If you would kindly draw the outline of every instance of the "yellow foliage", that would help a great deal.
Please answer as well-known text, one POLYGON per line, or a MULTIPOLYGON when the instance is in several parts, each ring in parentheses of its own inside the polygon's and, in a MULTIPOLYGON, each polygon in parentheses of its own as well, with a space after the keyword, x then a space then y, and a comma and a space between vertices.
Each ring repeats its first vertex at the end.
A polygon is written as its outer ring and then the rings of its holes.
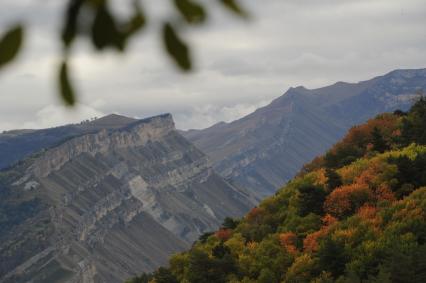
POLYGON ((358 159, 358 160, 354 162, 349 165, 344 167, 337 170, 337 173, 341 176, 343 184, 350 184, 354 182, 355 178, 357 178, 368 166, 369 165, 368 160, 364 159, 358 159))
POLYGON ((327 178, 325 174, 326 171, 325 168, 322 168, 316 171, 315 170, 316 179, 314 183, 316 185, 320 185, 325 186, 327 182, 327 178))
POLYGON ((309 254, 302 254, 301 256, 297 257, 293 263, 287 271, 286 275, 286 279, 285 282, 291 283, 308 282, 312 275, 312 271, 313 273, 315 269, 315 262, 311 257, 309 254))
POLYGON ((245 240, 243 237, 240 233, 236 233, 227 241, 225 242, 225 246, 229 247, 231 251, 231 253, 235 256, 239 256, 237 255, 241 254, 245 247, 245 240))
POLYGON ((257 248, 258 244, 256 243, 257 242, 251 241, 247 243, 247 248, 250 250, 255 250, 257 248))
POLYGON ((333 235, 335 239, 339 239, 338 238, 342 239, 346 241, 348 241, 353 237, 356 232, 356 229, 354 228, 347 228, 349 229, 336 230, 333 235))

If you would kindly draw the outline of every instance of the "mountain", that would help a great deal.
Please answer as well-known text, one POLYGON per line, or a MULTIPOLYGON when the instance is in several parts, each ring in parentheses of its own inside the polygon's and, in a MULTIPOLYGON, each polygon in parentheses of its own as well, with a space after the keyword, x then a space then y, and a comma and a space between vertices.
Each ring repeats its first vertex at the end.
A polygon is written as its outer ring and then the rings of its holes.
MULTIPOLYGON (((213 171, 206 156, 176 131, 171 115, 166 114, 142 120, 129 119, 118 116, 110 116, 85 125, 65 127, 34 132, 8 133, 9 137, 21 142, 18 147, 27 144, 31 134, 44 141, 43 150, 38 151, 0 172, 0 282, 120 282, 137 273, 151 270, 165 263, 170 255, 189 247, 200 234, 217 228, 227 215, 241 216, 254 205, 250 196, 230 185, 213 171), (68 129, 74 129, 73 134, 65 133, 68 129)), ((29 149, 40 148, 41 142, 29 149)))
POLYGON ((344 138, 323 155, 305 166, 295 178, 273 196, 266 199, 240 220, 225 221, 221 229, 207 237, 203 237, 186 252, 172 256, 168 267, 160 268, 152 274, 147 274, 131 279, 127 283, 168 282, 214 282, 218 283, 233 282, 281 283, 306 282, 365 282, 369 283, 396 282, 426 283, 426 99, 424 98, 414 104, 409 112, 384 113, 366 123, 352 128, 344 138))
POLYGON ((6 131, 0 134, 0 169, 8 167, 27 156, 44 148, 48 148, 66 140, 74 137, 99 131, 100 129, 107 128, 111 129, 115 128, 119 128, 137 120, 130 118, 114 114, 112 114, 90 122, 86 121, 79 124, 72 124, 53 128, 37 130, 28 129, 26 130, 18 130, 6 131))
POLYGON ((237 186, 245 188, 258 195, 259 199, 272 194, 280 187, 293 177, 302 165, 323 152, 342 137, 349 128, 356 124, 364 122, 368 119, 382 112, 392 111, 396 109, 407 110, 411 104, 418 91, 426 89, 426 68, 417 70, 397 70, 371 80, 355 83, 349 83, 339 82, 331 86, 309 90, 303 87, 290 88, 284 95, 276 99, 266 106, 240 119, 230 123, 219 123, 207 129, 186 131, 181 133, 212 159, 216 171, 229 181, 237 186))

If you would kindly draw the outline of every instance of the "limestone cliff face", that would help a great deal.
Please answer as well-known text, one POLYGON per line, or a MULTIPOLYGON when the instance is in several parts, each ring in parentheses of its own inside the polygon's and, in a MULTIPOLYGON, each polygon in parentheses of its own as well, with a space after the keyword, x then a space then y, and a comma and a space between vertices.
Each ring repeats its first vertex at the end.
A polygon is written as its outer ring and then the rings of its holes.
POLYGON ((85 135, 81 137, 75 138, 48 151, 41 157, 36 160, 33 170, 35 175, 41 177, 46 177, 52 172, 61 168, 66 163, 78 156, 84 153, 94 156, 99 153, 104 154, 112 150, 117 150, 125 148, 143 146, 149 141, 153 142, 161 139, 170 132, 174 130, 174 123, 170 114, 155 117, 128 125, 127 127, 116 131, 110 132, 105 128, 96 133, 85 135))
POLYGON ((0 282, 119 282, 138 273, 151 270, 166 262, 169 255, 188 247, 201 233, 216 229, 225 216, 241 216, 254 204, 251 196, 231 186, 213 171, 206 156, 186 140, 175 130, 173 120, 169 114, 129 123, 121 127, 105 128, 72 138, 31 158, 0 174, 0 208, 2 227, 8 228, 0 230, 0 282))

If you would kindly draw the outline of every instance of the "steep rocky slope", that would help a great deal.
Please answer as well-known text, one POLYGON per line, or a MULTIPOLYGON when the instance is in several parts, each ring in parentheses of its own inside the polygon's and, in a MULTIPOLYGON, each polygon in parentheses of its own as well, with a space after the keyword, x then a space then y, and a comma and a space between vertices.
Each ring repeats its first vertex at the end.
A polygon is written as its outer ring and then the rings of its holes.
POLYGON ((182 134, 213 159, 215 169, 225 178, 236 185, 250 190, 261 198, 272 193, 292 177, 302 165, 323 152, 343 136, 346 130, 356 124, 361 123, 381 112, 392 111, 396 109, 407 109, 418 91, 426 88, 426 69, 418 70, 397 70, 383 76, 354 84, 339 82, 331 86, 309 90, 303 87, 291 88, 283 95, 267 106, 259 109, 252 114, 230 123, 220 123, 203 130, 189 130, 182 134))
POLYGON ((89 133, 70 138, 56 146, 39 152, 0 173, 0 282, 119 282, 139 272, 151 270, 166 262, 169 255, 188 247, 202 233, 217 228, 225 216, 240 216, 253 205, 250 197, 227 183, 212 170, 206 156, 193 146, 176 131, 171 115, 163 115, 143 120, 130 121, 115 127, 99 127, 89 133))

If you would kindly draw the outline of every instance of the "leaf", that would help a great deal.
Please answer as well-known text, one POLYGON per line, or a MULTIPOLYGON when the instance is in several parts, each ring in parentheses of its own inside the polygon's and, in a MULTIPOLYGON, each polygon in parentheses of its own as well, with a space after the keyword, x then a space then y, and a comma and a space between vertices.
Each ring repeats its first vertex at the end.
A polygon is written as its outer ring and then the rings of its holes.
POLYGON ((242 17, 246 18, 248 17, 248 13, 243 9, 241 7, 236 0, 219 0, 227 9, 236 14, 242 17))
POLYGON ((78 17, 84 2, 84 0, 72 0, 68 2, 68 6, 66 10, 65 21, 65 22, 61 36, 62 36, 62 41, 65 47, 69 47, 70 45, 73 41, 76 35, 77 31, 77 29, 78 17))
POLYGON ((114 19, 105 3, 102 3, 96 7, 96 15, 93 23, 92 30, 92 41, 94 45, 98 50, 102 50, 106 47, 111 46, 115 47, 119 50, 123 50, 125 43, 125 37, 117 29, 114 19))
POLYGON ((22 46, 24 31, 23 26, 19 25, 8 30, 0 40, 0 69, 5 65, 13 61, 18 54, 22 46))
POLYGON ((190 56, 190 52, 188 47, 176 33, 173 27, 170 23, 165 23, 163 27, 163 37, 166 49, 168 53, 174 60, 181 69, 185 71, 189 71, 192 66, 190 56))
POLYGON ((134 14, 130 19, 128 23, 124 25, 124 32, 123 32, 126 38, 126 39, 141 29, 146 25, 146 18, 144 13, 139 3, 139 1, 135 0, 134 3, 134 9, 135 13, 134 14))
POLYGON ((75 103, 75 93, 70 81, 68 73, 68 66, 66 61, 63 61, 60 67, 59 76, 59 81, 60 91, 61 97, 65 104, 69 106, 73 106, 75 103))
POLYGON ((174 2, 176 7, 181 14, 188 23, 200 23, 204 22, 206 18, 206 14, 205 10, 202 5, 194 1, 190 0, 175 0, 174 2))

